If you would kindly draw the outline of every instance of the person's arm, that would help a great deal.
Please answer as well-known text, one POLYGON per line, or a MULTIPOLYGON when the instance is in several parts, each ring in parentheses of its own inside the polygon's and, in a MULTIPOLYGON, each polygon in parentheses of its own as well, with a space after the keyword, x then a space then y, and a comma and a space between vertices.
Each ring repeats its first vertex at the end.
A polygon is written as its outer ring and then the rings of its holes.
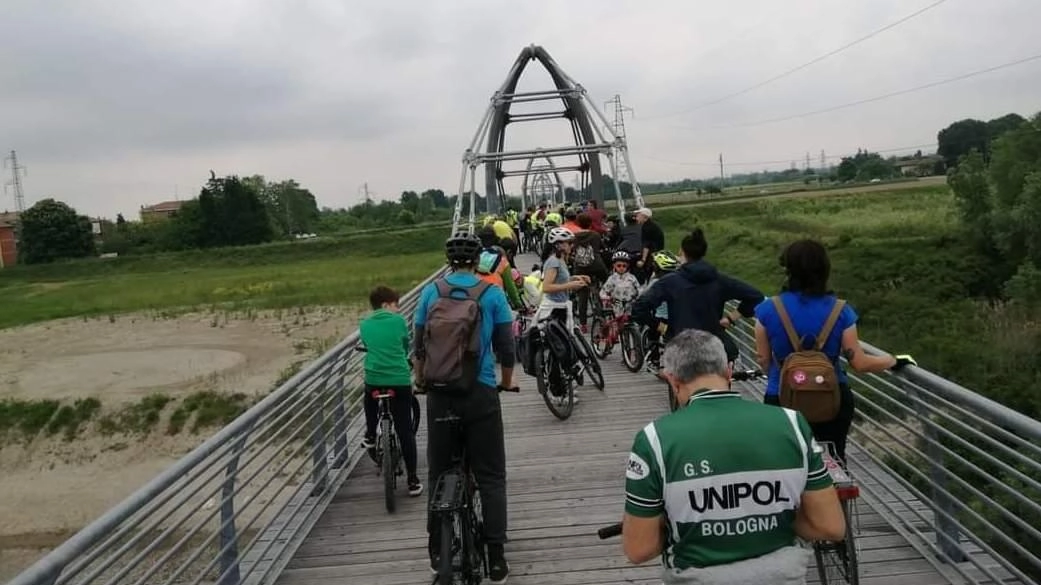
POLYGON ((413 321, 414 325, 414 334, 413 363, 417 386, 423 387, 424 383, 422 375, 425 357, 424 334, 425 323, 427 315, 427 308, 430 298, 436 293, 436 289, 435 285, 431 284, 423 289, 414 311, 413 321))
POLYGON ((501 270, 500 275, 503 281, 503 288, 511 307, 521 307, 521 299, 515 283, 512 277, 511 266, 507 263, 505 263, 504 268, 501 270))
POLYGON ((515 342, 512 329, 513 316, 503 292, 493 287, 484 294, 488 295, 487 300, 491 305, 491 315, 493 324, 492 341, 492 347, 498 357, 501 371, 501 385, 508 388, 513 386, 513 370, 515 363, 515 342))
POLYGON ((761 304, 765 297, 761 291, 746 282, 724 275, 720 275, 720 282, 722 286, 724 300, 735 300, 739 302, 736 313, 732 312, 727 314, 731 325, 743 317, 754 317, 757 306, 761 304))
POLYGON ((663 476, 658 466, 658 459, 650 442, 645 428, 638 432, 634 440, 626 466, 625 503, 622 524, 622 542, 624 554, 634 564, 644 563, 660 555, 664 549, 666 524, 665 515, 663 476))
POLYGON ((898 363, 894 356, 887 354, 876 356, 867 354, 860 345, 856 323, 846 328, 842 334, 842 354, 848 361, 854 370, 864 373, 873 372, 877 373, 891 368, 898 363))
POLYGON ((794 529, 797 535, 806 540, 840 541, 845 537, 846 525, 844 514, 830 475, 821 456, 821 449, 814 440, 809 425, 804 417, 798 413, 794 413, 798 428, 807 447, 807 481, 800 499, 800 506, 797 508, 794 529))
POLYGON ((585 281, 581 279, 577 279, 573 278, 567 282, 560 284, 554 283, 558 270, 557 266, 552 266, 545 269, 543 280, 543 293, 549 293, 566 292, 579 289, 585 286, 585 281))
POLYGON ((666 302, 666 289, 662 284, 662 280, 658 280, 648 289, 642 294, 638 296, 632 307, 631 314, 633 320, 652 328, 655 324, 654 314, 657 308, 664 302, 666 302))

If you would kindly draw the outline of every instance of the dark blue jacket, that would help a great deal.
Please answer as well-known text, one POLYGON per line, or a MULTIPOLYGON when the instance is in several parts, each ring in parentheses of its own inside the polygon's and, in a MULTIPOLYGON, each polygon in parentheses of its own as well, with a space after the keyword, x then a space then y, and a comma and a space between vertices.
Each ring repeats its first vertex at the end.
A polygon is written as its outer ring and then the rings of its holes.
POLYGON ((739 301, 738 310, 744 317, 753 317, 756 306, 764 299, 763 293, 751 285, 718 272, 716 268, 704 260, 685 263, 677 271, 665 275, 656 282, 636 300, 632 308, 632 318, 638 322, 650 326, 654 325, 654 311, 662 303, 668 303, 668 329, 666 333, 666 340, 687 329, 700 329, 714 334, 722 340, 731 360, 736 359, 738 352, 736 345, 720 324, 727 301, 739 301))

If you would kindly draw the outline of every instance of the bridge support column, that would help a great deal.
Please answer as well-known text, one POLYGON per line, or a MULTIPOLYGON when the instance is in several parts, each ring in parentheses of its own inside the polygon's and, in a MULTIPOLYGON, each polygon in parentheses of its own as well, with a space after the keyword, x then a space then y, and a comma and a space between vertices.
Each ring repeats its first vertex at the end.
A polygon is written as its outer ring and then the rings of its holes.
POLYGON ((220 565, 221 577, 217 585, 238 585, 241 581, 239 566, 238 546, 234 504, 235 480, 237 476, 239 459, 245 447, 245 443, 252 428, 251 423, 240 433, 231 450, 232 455, 225 469, 225 479, 222 486, 220 516, 221 520, 220 533, 220 565))
POLYGON ((327 457, 327 448, 325 438, 325 431, 324 401, 321 397, 325 394, 328 382, 323 382, 317 391, 320 396, 315 407, 317 410, 311 418, 313 422, 313 428, 310 436, 312 455, 312 487, 311 496, 316 496, 324 492, 326 486, 328 462, 327 457))
POLYGON ((960 529, 946 516, 954 516, 956 512, 955 507, 947 494, 948 484, 944 467, 944 450, 940 447, 938 434, 932 424, 938 424, 931 420, 928 410, 924 407, 925 397, 921 396, 914 390, 908 389, 915 398, 915 410, 924 435, 924 450, 928 458, 929 470, 937 545, 945 556, 957 564, 968 559, 959 544, 961 537, 960 529))

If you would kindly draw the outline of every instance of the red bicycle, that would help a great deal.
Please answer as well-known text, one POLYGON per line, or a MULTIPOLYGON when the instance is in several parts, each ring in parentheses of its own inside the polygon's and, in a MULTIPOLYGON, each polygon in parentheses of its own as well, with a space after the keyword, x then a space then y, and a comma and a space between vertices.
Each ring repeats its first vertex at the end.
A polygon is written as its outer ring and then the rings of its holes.
POLYGON ((630 320, 628 303, 617 302, 601 299, 602 303, 600 310, 593 320, 589 330, 590 340, 594 353, 599 359, 603 359, 610 354, 615 345, 621 344, 623 363, 630 372, 639 372, 644 362, 644 354, 639 327, 630 320))

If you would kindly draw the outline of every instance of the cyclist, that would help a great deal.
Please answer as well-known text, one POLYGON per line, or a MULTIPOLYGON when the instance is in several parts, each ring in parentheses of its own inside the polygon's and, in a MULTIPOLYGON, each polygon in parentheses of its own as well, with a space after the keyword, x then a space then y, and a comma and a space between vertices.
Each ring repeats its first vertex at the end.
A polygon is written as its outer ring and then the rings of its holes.
POLYGON ((493 218, 486 226, 490 226, 498 240, 498 245, 502 247, 506 252, 508 260, 511 266, 514 267, 514 258, 517 252, 516 236, 512 227, 505 221, 498 216, 493 216, 493 218))
MULTIPOLYGON (((480 307, 479 351, 477 357, 477 380, 468 388, 440 390, 428 389, 427 410, 429 481, 434 482, 450 465, 454 447, 451 429, 437 421, 453 410, 460 418, 470 464, 481 494, 484 538, 487 544, 489 581, 494 585, 505 583, 510 570, 504 555, 507 521, 505 451, 501 406, 496 386, 493 351, 499 359, 502 386, 511 388, 515 355, 511 313, 504 294, 498 287, 490 285, 478 299, 480 307)), ((480 240, 468 232, 457 232, 446 241, 446 258, 453 271, 443 279, 451 287, 470 289, 481 283, 473 271, 482 248, 480 240)), ((422 373, 430 348, 424 335, 429 311, 440 299, 436 281, 423 289, 414 314, 416 371, 422 373)), ((439 528, 434 517, 428 513, 428 543, 432 569, 436 571, 439 561, 439 528)), ((416 382, 424 386, 425 379, 416 382)))
POLYGON ((626 305, 633 301, 639 294, 639 284, 635 276, 629 272, 630 256, 624 251, 618 250, 611 257, 613 270, 600 289, 600 297, 603 304, 618 305, 626 305))
MULTIPOLYGON (((576 219, 577 231, 572 230, 575 234, 574 247, 571 262, 575 274, 588 275, 591 282, 603 283, 608 276, 607 269, 601 256, 602 242, 601 236, 592 229, 592 219, 585 213, 580 213, 576 219)), ((580 329, 586 334, 589 314, 590 291, 592 286, 578 290, 577 295, 577 309, 580 329)), ((593 303, 598 299, 592 298, 593 303)))
POLYGON ((652 218, 652 210, 646 207, 642 207, 634 212, 634 218, 636 223, 640 225, 642 248, 640 257, 636 264, 638 271, 646 274, 650 273, 648 265, 654 253, 665 249, 665 238, 664 233, 660 226, 652 218))
POLYGON ((499 245, 501 240, 490 226, 485 226, 477 233, 483 248, 481 252, 475 270, 479 278, 496 285, 503 289, 512 308, 517 309, 522 306, 519 292, 513 279, 507 251, 499 245))
POLYGON ((398 312, 399 295, 393 290, 385 286, 378 286, 370 294, 370 302, 373 312, 360 322, 359 329, 360 340, 367 350, 364 361, 364 374, 365 392, 363 397, 366 422, 366 430, 361 446, 365 451, 375 448, 376 428, 378 423, 379 407, 377 400, 371 396, 373 390, 393 390, 395 395, 391 400, 391 410, 407 473, 408 492, 411 497, 419 496, 424 490, 417 473, 417 454, 416 441, 412 429, 412 375, 408 357, 409 335, 407 322, 398 312))
POLYGON ((651 291, 656 283, 667 274, 675 272, 680 265, 679 259, 669 251, 658 251, 651 256, 651 277, 632 308, 632 316, 635 321, 648 327, 648 338, 651 343, 647 364, 649 370, 656 373, 660 368, 659 341, 668 330, 669 322, 669 305, 664 299, 656 304, 648 300, 641 302, 644 296, 651 291), (645 303, 652 303, 648 306, 653 307, 653 313, 649 318, 645 312, 645 303))
MULTIPOLYGON (((542 267, 542 294, 540 306, 537 310, 533 325, 543 319, 550 316, 565 322, 567 331, 572 332, 574 328, 571 318, 572 310, 569 293, 587 287, 590 281, 588 276, 581 275, 571 276, 567 265, 573 246, 575 238, 573 233, 561 226, 550 229, 548 236, 548 245, 551 250, 542 267)), ((555 385, 555 380, 550 383, 555 385)), ((562 395, 561 400, 565 399, 562 395)))
MULTIPOLYGON (((838 300, 835 294, 829 290, 830 262, 826 249, 821 243, 807 239, 792 242, 780 255, 780 263, 786 274, 786 281, 779 296, 793 327, 805 342, 819 333, 838 300)), ((831 359, 835 366, 841 398, 838 415, 832 420, 810 425, 817 440, 833 443, 838 459, 844 463, 847 439, 855 408, 855 399, 839 361, 840 354, 848 360, 853 369, 859 372, 880 372, 887 369, 898 369, 915 362, 910 356, 868 355, 860 346, 857 327, 858 315, 847 303, 841 310, 828 338, 820 350, 831 359)), ((757 323, 755 329, 757 361, 761 369, 768 372, 764 403, 779 405, 780 365, 793 349, 772 299, 766 299, 755 308, 757 323)))
POLYGON ((845 518, 832 481, 805 419, 798 413, 742 399, 740 393, 730 390, 730 372, 726 352, 720 339, 710 332, 688 329, 672 338, 663 352, 663 371, 681 408, 646 425, 636 434, 626 468, 626 493, 622 535, 624 552, 631 563, 643 563, 661 554, 664 584, 713 585, 804 585, 811 551, 798 545, 796 539, 837 541, 845 537, 845 518))
POLYGON ((651 325, 650 311, 664 301, 668 305, 669 327, 665 334, 666 340, 686 329, 698 329, 711 332, 719 337, 727 349, 729 362, 736 362, 739 348, 725 331, 726 327, 732 326, 741 316, 751 317, 764 297, 763 293, 751 285, 721 273, 712 265, 703 259, 709 247, 702 230, 697 228, 684 237, 681 243, 683 262, 674 273, 659 280, 644 293, 633 307, 633 319, 651 325), (739 304, 736 312, 724 316, 726 302, 736 300, 739 304))

